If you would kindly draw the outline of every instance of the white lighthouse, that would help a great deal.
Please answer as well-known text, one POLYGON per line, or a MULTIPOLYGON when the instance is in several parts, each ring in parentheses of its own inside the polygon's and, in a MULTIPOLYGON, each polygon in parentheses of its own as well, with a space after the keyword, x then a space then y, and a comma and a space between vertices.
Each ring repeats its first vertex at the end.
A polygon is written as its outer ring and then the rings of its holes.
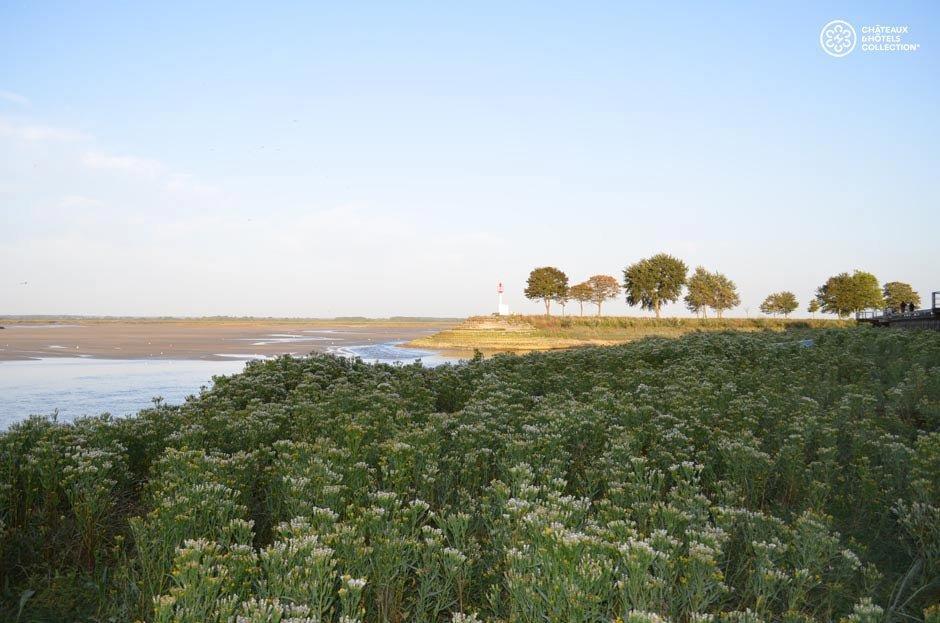
POLYGON ((499 282, 497 288, 498 298, 498 302, 497 315, 502 316, 509 316, 509 309, 508 305, 504 304, 503 301, 504 286, 503 286, 502 282, 499 282))

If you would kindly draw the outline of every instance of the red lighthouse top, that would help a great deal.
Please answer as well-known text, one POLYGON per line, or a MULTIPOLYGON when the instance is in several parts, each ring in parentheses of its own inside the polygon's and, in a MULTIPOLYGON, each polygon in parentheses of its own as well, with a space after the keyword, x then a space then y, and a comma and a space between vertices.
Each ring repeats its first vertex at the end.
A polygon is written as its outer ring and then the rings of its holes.
POLYGON ((504 292, 504 288, 502 283, 500 282, 498 285, 497 291, 500 295, 501 294, 504 292))

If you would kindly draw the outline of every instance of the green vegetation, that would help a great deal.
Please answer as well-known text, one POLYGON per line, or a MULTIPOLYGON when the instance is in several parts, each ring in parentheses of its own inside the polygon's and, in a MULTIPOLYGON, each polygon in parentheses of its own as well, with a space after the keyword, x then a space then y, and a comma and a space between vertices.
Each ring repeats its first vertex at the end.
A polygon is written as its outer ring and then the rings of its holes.
POLYGON ((458 367, 374 366, 327 356, 250 363, 245 374, 217 379, 215 387, 177 408, 160 403, 131 419, 89 418, 65 426, 34 417, 0 436, 3 620, 53 620, 193 622, 362 621, 652 622, 835 621, 924 620, 924 608, 937 601, 940 549, 940 334, 856 329, 748 334, 697 334, 677 340, 650 339, 625 346, 479 359, 458 367))
POLYGON ((792 292, 786 291, 769 294, 760 305, 760 311, 763 313, 773 315, 781 314, 786 317, 800 306, 795 296, 792 292))
POLYGON ((615 298, 620 294, 621 288, 615 277, 607 275, 594 275, 586 281, 591 293, 590 300, 597 306, 597 316, 601 316, 602 304, 606 301, 615 298))
POLYGON ((688 281, 687 294, 684 300, 688 309, 697 314, 701 313, 703 318, 707 317, 707 308, 712 308, 718 318, 722 317, 724 311, 731 309, 740 304, 740 300, 735 283, 721 273, 710 273, 702 267, 698 267, 688 281))
POLYGON ((841 273, 828 279, 826 283, 818 288, 816 297, 820 304, 822 311, 845 317, 853 313, 872 308, 878 309, 883 307, 884 299, 877 279, 872 273, 856 270, 853 274, 841 273))
MULTIPOLYGON (((706 319, 708 308, 712 309, 718 318, 741 303, 735 282, 722 273, 708 271, 700 265, 689 278, 684 261, 661 252, 624 268, 622 288, 626 295, 626 304, 652 311, 659 319, 662 304, 676 302, 686 288, 684 301, 688 310, 706 319)), ((821 311, 844 317, 866 309, 879 309, 885 306, 891 310, 912 309, 920 304, 920 296, 909 284, 901 282, 887 282, 882 290, 876 277, 870 273, 857 270, 852 274, 844 273, 831 277, 820 287, 807 309, 812 314, 821 311)), ((597 315, 600 316, 602 303, 618 295, 621 288, 614 278, 604 275, 595 275, 585 282, 569 287, 566 274, 554 267, 543 267, 532 270, 525 291, 526 298, 544 300, 548 316, 551 301, 564 305, 569 299, 578 300, 583 317, 583 302, 593 301, 597 306, 597 315)), ((800 306, 795 295, 788 290, 768 295, 759 308, 764 314, 788 316, 800 306)))
POLYGON ((550 315, 550 304, 554 301, 564 306, 568 296, 568 277, 559 269, 552 267, 541 267, 532 270, 528 278, 526 287, 524 291, 525 296, 531 300, 543 300, 546 310, 546 315, 550 315))
POLYGON ((620 286, 615 277, 607 275, 594 275, 584 282, 568 287, 564 294, 556 296, 555 300, 565 305, 562 301, 573 300, 579 302, 579 315, 583 316, 583 303, 588 302, 594 303, 597 308, 597 315, 600 316, 603 303, 617 296, 620 292, 620 286))
POLYGON ((639 305, 644 309, 654 311, 656 318, 660 318, 660 308, 663 303, 674 302, 680 297, 682 288, 686 281, 687 267, 684 262, 667 254, 661 253, 642 260, 624 269, 624 279, 623 286, 628 304, 632 306, 639 305))

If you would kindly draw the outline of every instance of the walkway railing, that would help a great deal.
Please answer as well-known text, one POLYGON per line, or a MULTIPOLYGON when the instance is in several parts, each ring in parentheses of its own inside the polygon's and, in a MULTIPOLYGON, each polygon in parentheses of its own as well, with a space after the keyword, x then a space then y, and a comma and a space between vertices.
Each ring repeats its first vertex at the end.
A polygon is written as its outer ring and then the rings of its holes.
POLYGON ((940 317, 940 291, 934 291, 931 296, 931 305, 929 308, 909 311, 896 311, 888 308, 882 309, 872 309, 862 310, 856 313, 856 320, 861 322, 888 323, 892 321, 898 321, 912 319, 922 319, 932 317, 940 317))

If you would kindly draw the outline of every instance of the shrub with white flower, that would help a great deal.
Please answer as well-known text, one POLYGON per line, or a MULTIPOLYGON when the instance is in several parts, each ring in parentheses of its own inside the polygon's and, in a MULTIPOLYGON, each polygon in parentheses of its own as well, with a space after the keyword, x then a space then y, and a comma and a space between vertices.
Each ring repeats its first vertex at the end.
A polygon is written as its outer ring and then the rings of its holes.
POLYGON ((940 333, 793 329, 783 332, 690 335, 679 339, 652 338, 621 346, 480 359, 453 367, 387 366, 321 355, 254 362, 179 406, 158 402, 133 418, 92 417, 65 424, 35 416, 0 434, 0 582, 10 603, 0 601, 0 619, 250 623, 563 622, 708 623, 868 623, 890 619, 940 623, 940 610, 933 606, 940 542, 940 333))

